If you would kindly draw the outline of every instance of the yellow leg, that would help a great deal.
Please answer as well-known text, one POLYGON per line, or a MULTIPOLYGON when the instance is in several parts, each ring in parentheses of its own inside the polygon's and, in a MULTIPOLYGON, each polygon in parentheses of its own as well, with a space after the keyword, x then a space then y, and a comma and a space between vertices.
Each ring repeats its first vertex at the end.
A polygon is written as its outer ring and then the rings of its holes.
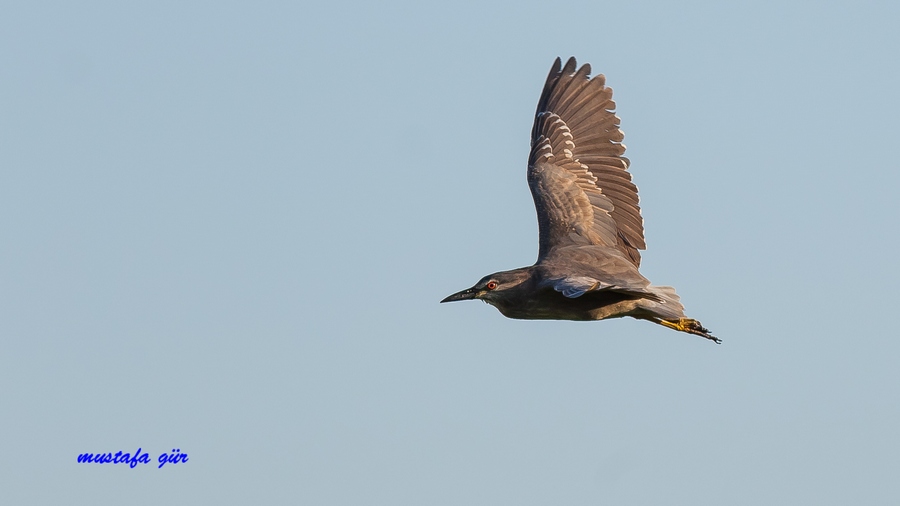
POLYGON ((710 334, 708 329, 704 328, 699 321, 688 318, 681 318, 673 320, 657 319, 656 322, 671 329, 696 335, 709 339, 717 343, 721 343, 720 339, 710 334))

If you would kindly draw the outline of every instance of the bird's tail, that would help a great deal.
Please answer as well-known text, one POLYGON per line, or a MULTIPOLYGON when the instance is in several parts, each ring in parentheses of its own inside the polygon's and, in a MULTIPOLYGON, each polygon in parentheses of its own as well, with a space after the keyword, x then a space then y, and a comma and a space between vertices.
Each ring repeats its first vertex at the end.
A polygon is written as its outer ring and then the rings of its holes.
POLYGON ((655 316, 666 319, 674 319, 684 317, 684 307, 680 301, 680 297, 677 294, 674 287, 668 286, 650 286, 649 288, 659 300, 654 306, 653 309, 655 316))

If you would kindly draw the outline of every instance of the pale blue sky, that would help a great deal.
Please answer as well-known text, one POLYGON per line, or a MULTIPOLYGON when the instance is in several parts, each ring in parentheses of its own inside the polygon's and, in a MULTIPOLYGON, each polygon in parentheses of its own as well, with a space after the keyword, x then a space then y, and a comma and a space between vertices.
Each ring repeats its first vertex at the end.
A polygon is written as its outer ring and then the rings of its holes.
POLYGON ((875 505, 900 503, 900 379, 896 289, 900 285, 898 211, 900 6, 886 2, 614 2, 388 3, 5 3, 0 25, 0 260, 1 504, 131 504, 516 505, 875 505), (725 340, 722 346, 632 319, 586 323, 510 321, 479 303, 437 304, 440 299, 495 271, 531 264, 537 255, 536 219, 524 176, 533 111, 553 58, 573 56, 592 65, 613 86, 644 214, 648 245, 642 270, 654 283, 676 285, 689 313, 725 340), (139 446, 155 455, 178 447, 190 462, 167 468, 78 465, 79 452, 132 451, 139 446))

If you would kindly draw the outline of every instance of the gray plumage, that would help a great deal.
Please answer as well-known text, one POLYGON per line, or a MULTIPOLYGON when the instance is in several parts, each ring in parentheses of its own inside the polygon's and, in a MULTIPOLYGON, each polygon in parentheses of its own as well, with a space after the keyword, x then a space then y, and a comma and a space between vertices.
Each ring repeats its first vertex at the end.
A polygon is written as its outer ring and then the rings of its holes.
POLYGON ((536 206, 539 228, 539 250, 537 262, 533 266, 495 273, 483 278, 471 288, 452 294, 440 302, 480 299, 495 306, 507 317, 521 319, 597 320, 627 316, 643 319, 718 342, 698 321, 685 317, 679 298, 672 287, 651 285, 638 271, 641 260, 639 251, 646 248, 636 186, 632 182, 624 146, 611 88, 606 87, 603 74, 590 78, 590 64, 577 68, 574 57, 564 64, 557 58, 549 74, 537 107, 528 162, 528 181, 536 206))

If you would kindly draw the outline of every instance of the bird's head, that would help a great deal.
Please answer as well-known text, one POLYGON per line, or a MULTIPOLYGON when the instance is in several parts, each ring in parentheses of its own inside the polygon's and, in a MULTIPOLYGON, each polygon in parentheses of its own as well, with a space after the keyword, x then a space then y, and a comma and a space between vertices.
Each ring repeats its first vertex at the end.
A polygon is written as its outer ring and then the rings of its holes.
POLYGON ((505 299, 510 298, 521 285, 531 277, 531 268, 523 268, 510 271, 497 272, 484 277, 480 280, 472 287, 453 294, 443 299, 440 303, 474 299, 480 299, 488 303, 494 304, 499 301, 505 299))

